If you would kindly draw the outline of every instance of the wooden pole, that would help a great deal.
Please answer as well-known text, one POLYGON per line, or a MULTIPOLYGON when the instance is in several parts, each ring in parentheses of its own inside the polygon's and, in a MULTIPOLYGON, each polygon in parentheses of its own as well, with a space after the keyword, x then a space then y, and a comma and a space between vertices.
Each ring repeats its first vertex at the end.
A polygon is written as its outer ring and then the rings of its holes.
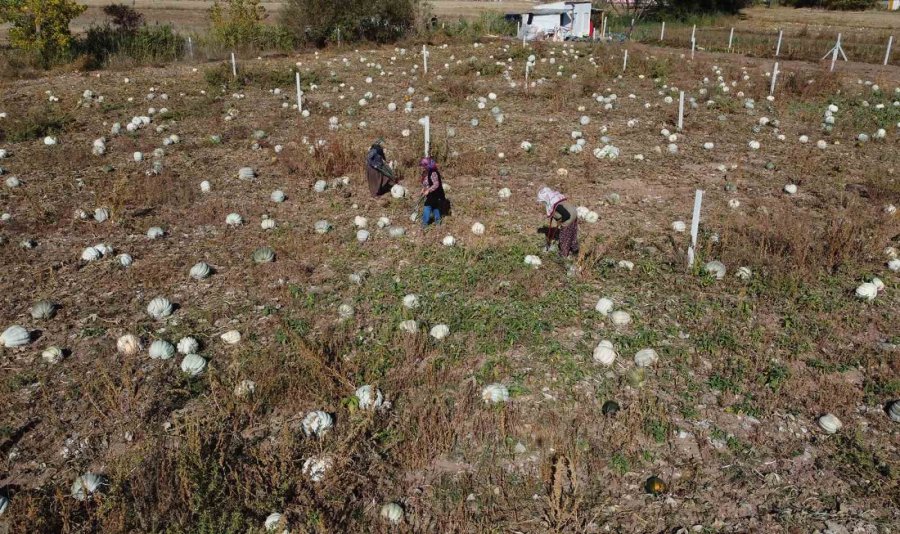
POLYGON ((301 85, 300 74, 298 70, 295 77, 296 81, 296 91, 297 101, 298 113, 302 113, 302 98, 301 85))
POLYGON ((833 72, 836 62, 840 48, 841 37, 841 33, 839 33, 837 39, 836 44, 833 50, 832 59, 830 67, 830 71, 833 72))
POLYGON ((430 152, 430 116, 426 116, 423 123, 424 129, 424 142, 425 152, 424 156, 429 158, 430 152))
POLYGON ((770 95, 773 95, 775 90, 776 82, 779 71, 779 63, 776 61, 773 69, 770 87, 770 95))
POLYGON ((891 51, 893 40, 893 35, 891 35, 888 42, 885 56, 884 60, 883 65, 888 65, 891 53, 891 51))
POLYGON ((704 191, 699 189, 695 191, 695 197, 694 204, 691 227, 691 245, 688 250, 688 268, 692 268, 694 263, 695 250, 697 243, 701 208, 704 191))
POLYGON ((684 104, 684 99, 685 95, 684 91, 680 91, 679 98, 679 104, 678 117, 677 128, 680 132, 683 128, 684 104))

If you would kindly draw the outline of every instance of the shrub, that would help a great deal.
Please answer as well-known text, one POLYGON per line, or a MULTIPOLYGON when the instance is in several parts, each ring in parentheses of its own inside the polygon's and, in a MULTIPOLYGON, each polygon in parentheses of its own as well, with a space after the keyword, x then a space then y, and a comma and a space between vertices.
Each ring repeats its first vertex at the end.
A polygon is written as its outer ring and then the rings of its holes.
POLYGON ((133 33, 139 29, 144 23, 143 15, 131 7, 123 4, 112 4, 104 7, 103 12, 109 18, 112 25, 120 30, 133 33))
POLYGON ((0 122, 0 141, 21 142, 39 139, 48 135, 56 135, 62 132, 68 124, 72 121, 72 117, 63 113, 51 106, 45 104, 29 109, 24 116, 9 122, 0 122))
POLYGON ((341 41, 346 42, 365 40, 381 43, 394 41, 404 36, 414 28, 420 0, 348 0, 344 2, 335 2, 331 0, 288 0, 282 15, 282 24, 298 42, 322 46, 329 42, 341 41))
POLYGON ((68 54, 72 39, 68 23, 86 10, 86 6, 80 5, 71 0, 1 0, 0 5, 0 23, 10 23, 9 40, 13 47, 27 51, 38 56, 43 66, 48 67, 54 62, 63 58, 68 54))
POLYGON ((85 68, 101 68, 114 56, 126 57, 139 63, 173 61, 183 56, 184 40, 175 33, 172 27, 167 25, 155 26, 143 26, 135 30, 120 29, 108 24, 89 28, 84 37, 78 41, 75 48, 78 54, 86 58, 85 68))
POLYGON ((228 0, 224 4, 216 0, 209 12, 211 27, 207 38, 208 44, 234 49, 288 49, 293 45, 289 35, 283 28, 268 26, 262 23, 268 16, 264 7, 260 5, 260 0, 228 0))
POLYGON ((659 14, 669 18, 673 18, 685 19, 699 15, 708 14, 736 14, 742 9, 749 6, 752 2, 749 0, 664 0, 660 3, 659 14))

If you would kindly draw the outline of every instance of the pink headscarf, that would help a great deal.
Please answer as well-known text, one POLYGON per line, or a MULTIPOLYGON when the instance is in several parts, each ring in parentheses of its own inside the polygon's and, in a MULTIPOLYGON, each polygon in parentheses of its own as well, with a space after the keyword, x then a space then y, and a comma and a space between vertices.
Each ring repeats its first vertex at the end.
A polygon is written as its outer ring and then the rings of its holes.
POLYGON ((544 204, 546 211, 548 217, 551 216, 556 206, 567 198, 559 192, 553 190, 548 187, 544 187, 537 193, 537 201, 544 204))

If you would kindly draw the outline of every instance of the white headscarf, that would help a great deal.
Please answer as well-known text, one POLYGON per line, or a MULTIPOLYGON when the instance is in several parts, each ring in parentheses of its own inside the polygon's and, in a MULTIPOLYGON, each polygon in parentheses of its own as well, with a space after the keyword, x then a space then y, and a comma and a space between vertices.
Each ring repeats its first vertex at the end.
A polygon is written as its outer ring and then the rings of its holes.
POLYGON ((556 205, 565 200, 567 198, 559 192, 553 190, 548 187, 544 187, 537 193, 537 201, 543 203, 548 217, 551 216, 556 205))

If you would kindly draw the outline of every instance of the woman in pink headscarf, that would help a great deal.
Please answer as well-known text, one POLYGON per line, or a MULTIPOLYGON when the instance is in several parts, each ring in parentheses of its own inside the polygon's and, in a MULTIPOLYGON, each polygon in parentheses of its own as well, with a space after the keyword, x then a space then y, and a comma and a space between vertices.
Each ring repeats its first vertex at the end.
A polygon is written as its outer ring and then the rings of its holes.
POLYGON ((553 240, 554 234, 558 234, 559 246, 560 256, 567 257, 579 251, 577 235, 578 229, 576 209, 569 203, 564 195, 547 187, 543 187, 537 194, 537 201, 543 205, 549 221, 547 234, 548 244, 553 240), (554 232, 554 223, 558 224, 558 231, 554 232))

